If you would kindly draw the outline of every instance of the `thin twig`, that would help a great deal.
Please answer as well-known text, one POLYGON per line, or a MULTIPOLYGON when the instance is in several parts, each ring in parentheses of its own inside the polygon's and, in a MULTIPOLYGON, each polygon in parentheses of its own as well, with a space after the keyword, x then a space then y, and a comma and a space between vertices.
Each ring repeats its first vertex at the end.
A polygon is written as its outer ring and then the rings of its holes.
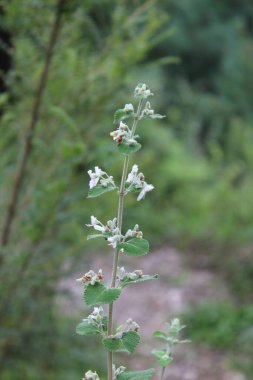
POLYGON ((63 11, 65 0, 58 0, 56 7, 55 17, 53 22, 48 45, 45 55, 44 65, 38 84, 31 115, 30 123, 28 127, 23 149, 20 161, 15 178, 12 192, 7 212, 1 237, 1 245, 6 246, 9 242, 12 225, 17 212, 18 201, 25 175, 26 166, 33 147, 33 138, 39 117, 43 94, 46 86, 50 65, 60 26, 61 16, 63 11))

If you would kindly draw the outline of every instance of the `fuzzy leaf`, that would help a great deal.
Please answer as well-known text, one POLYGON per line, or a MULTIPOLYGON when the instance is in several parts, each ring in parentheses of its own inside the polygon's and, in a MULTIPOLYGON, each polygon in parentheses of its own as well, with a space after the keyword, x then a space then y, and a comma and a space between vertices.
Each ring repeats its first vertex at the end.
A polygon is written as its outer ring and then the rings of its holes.
POLYGON ((127 285, 134 283, 147 281, 149 280, 153 280, 158 278, 158 277, 157 273, 156 275, 144 275, 135 279, 130 279, 126 277, 125 277, 120 281, 120 285, 122 288, 126 286, 127 285))
POLYGON ((145 118, 154 119, 161 119, 167 117, 164 115, 156 114, 153 114, 149 115, 144 115, 145 118))
POLYGON ((119 350, 122 346, 122 340, 119 338, 115 338, 107 337, 109 338, 104 338, 102 341, 105 347, 110 351, 115 351, 119 350))
POLYGON ((132 331, 127 331, 129 332, 124 333, 122 338, 122 342, 125 348, 129 353, 133 353, 135 350, 140 341, 140 337, 136 332, 132 331))
POLYGON ((99 184, 100 185, 97 185, 91 189, 89 190, 87 198, 94 198, 99 196, 109 191, 116 189, 115 185, 109 184, 107 186, 103 186, 99 184))
POLYGON ((121 292, 120 288, 110 288, 101 284, 97 283, 94 285, 89 284, 85 289, 84 294, 84 298, 87 305, 90 306, 100 304, 108 304, 116 300, 119 296, 121 292))
POLYGON ((76 326, 76 333, 80 335, 89 335, 100 334, 100 332, 98 328, 87 321, 84 321, 80 323, 76 326))
POLYGON ((134 112, 132 111, 124 111, 124 109, 120 109, 116 110, 116 111, 114 115, 114 124, 118 123, 123 120, 126 119, 127 119, 133 116, 134 114, 134 112))
POLYGON ((155 372, 156 371, 152 368, 142 371, 138 371, 124 372, 117 376, 117 380, 150 380, 154 374, 155 372))
POLYGON ((158 362, 161 366, 165 367, 169 365, 173 359, 171 355, 167 353, 165 349, 156 349, 152 350, 152 353, 156 358, 158 362))
POLYGON ((123 142, 119 144, 118 145, 118 149, 120 153, 125 155, 129 155, 135 152, 136 152, 141 149, 141 144, 139 143, 127 144, 123 142))
POLYGON ((160 338, 164 340, 167 340, 167 335, 163 332, 159 330, 158 330, 154 332, 153 335, 155 337, 160 338))
POLYGON ((148 253, 149 248, 149 244, 147 240, 139 238, 133 238, 123 243, 119 243, 117 246, 118 249, 124 249, 124 253, 127 255, 132 256, 142 256, 148 253))

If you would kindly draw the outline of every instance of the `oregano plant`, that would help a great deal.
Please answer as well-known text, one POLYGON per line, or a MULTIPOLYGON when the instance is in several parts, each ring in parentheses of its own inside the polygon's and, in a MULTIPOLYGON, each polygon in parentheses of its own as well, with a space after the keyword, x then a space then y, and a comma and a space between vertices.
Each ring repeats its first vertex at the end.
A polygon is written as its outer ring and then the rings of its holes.
MULTIPOLYGON (((107 352, 107 380, 150 380, 156 371, 152 368, 139 371, 127 371, 124 366, 115 367, 113 358, 116 352, 126 352, 132 354, 135 350, 140 341, 139 324, 130 318, 122 325, 116 327, 113 316, 114 306, 114 301, 118 299, 126 286, 137 283, 157 279, 158 274, 145 274, 139 269, 129 272, 120 266, 120 255, 135 256, 142 256, 147 254, 149 250, 149 242, 143 238, 143 234, 138 224, 134 225, 132 229, 124 231, 123 226, 124 198, 131 193, 137 195, 137 201, 143 200, 148 192, 153 190, 154 186, 146 182, 144 175, 135 163, 130 169, 130 156, 141 149, 137 132, 137 125, 143 118, 152 119, 165 117, 155 113, 148 100, 153 94, 147 85, 142 83, 137 85, 134 91, 134 96, 138 102, 136 110, 132 103, 125 104, 124 108, 117 110, 114 115, 114 123, 118 126, 110 134, 117 147, 119 154, 124 156, 121 180, 119 186, 115 182, 113 176, 109 175, 97 166, 92 170, 88 171, 89 179, 89 187, 88 198, 98 197, 109 191, 115 191, 118 198, 118 207, 117 216, 102 224, 93 214, 87 227, 94 229, 95 233, 88 235, 88 239, 103 238, 107 244, 113 248, 114 254, 112 265, 112 273, 110 281, 106 285, 102 269, 97 272, 90 270, 77 280, 84 285, 84 300, 87 306, 93 307, 93 311, 76 326, 76 333, 82 335, 99 335, 107 352), (108 305, 108 310, 105 314, 104 305, 108 305)), ((162 350, 153 351, 162 368, 166 367, 171 360, 171 355, 166 347, 166 351, 162 350)), ((95 370, 87 370, 82 380, 100 380, 95 370)), ((161 336, 166 339, 162 332, 158 332, 161 336)), ((161 379, 165 373, 163 369, 161 379)))

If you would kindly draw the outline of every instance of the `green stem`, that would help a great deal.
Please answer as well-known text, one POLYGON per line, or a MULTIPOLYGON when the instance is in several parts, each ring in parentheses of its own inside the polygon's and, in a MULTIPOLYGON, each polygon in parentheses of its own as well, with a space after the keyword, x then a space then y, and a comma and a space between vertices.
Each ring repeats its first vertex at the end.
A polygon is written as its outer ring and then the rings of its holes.
POLYGON ((166 367, 162 367, 161 376, 160 375, 160 380, 163 380, 164 379, 164 375, 165 373, 166 367))
MULTIPOLYGON (((118 211, 117 216, 117 226, 121 234, 123 215, 124 206, 125 186, 128 169, 129 161, 129 155, 127 155, 124 160, 122 175, 120 187, 119 192, 118 211)), ((114 288, 116 283, 116 279, 120 250, 116 248, 115 252, 114 257, 112 274, 111 287, 114 288)), ((108 319, 108 336, 112 335, 113 329, 113 302, 109 304, 108 319)), ((108 380, 113 380, 113 375, 112 371, 113 363, 113 353, 108 350, 107 362, 108 376, 108 380)), ((141 109, 142 100, 140 100, 137 111, 136 116, 133 123, 132 130, 132 136, 134 135, 139 118, 141 109)))

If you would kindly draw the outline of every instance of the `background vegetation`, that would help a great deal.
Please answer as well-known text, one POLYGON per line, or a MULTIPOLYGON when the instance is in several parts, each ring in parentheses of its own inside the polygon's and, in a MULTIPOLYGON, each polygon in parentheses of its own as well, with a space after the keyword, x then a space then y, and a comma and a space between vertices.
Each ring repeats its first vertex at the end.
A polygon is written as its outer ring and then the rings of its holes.
POLYGON ((136 214, 144 232, 151 238, 153 245, 169 242, 185 252, 190 252, 195 265, 211 268, 225 278, 233 296, 233 305, 201 306, 199 312, 187 316, 192 336, 213 346, 234 352, 240 347, 241 360, 236 362, 251 379, 252 373, 252 313, 253 269, 252 250, 253 228, 253 143, 253 6, 250 0, 223 0, 215 3, 210 0, 133 1, 119 0, 82 1, 52 0, 11 0, 0 2, 0 79, 1 171, 0 208, 1 225, 5 227, 7 211, 25 143, 38 86, 48 50, 50 36, 58 10, 60 22, 43 94, 39 116, 32 138, 32 145, 22 179, 16 211, 8 241, 1 246, 0 331, 0 376, 2 380, 78 379, 85 365, 94 360, 95 342, 89 342, 89 351, 74 333, 75 317, 58 308, 59 281, 76 271, 87 260, 85 253, 90 247, 86 241, 83 227, 95 206, 100 220, 114 216, 116 207, 109 194, 98 200, 86 202, 87 184, 86 171, 99 162, 104 169, 120 175, 121 162, 115 161, 114 149, 108 136, 112 128, 112 116, 116 108, 127 102, 135 84, 146 81, 156 94, 154 109, 168 117, 150 127, 143 125, 141 133, 145 150, 140 152, 140 167, 155 185, 157 190, 140 207, 129 198, 127 218, 134 221, 136 214))

